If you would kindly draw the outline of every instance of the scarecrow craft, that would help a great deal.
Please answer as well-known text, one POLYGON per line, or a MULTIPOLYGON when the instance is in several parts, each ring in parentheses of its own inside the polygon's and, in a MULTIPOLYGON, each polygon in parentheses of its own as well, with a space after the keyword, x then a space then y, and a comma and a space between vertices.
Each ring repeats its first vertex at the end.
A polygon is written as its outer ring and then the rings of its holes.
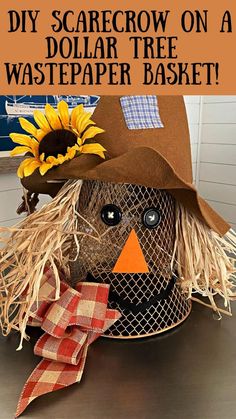
POLYGON ((29 378, 20 397, 16 415, 20 415, 31 401, 41 395, 80 381, 83 372, 88 346, 101 335, 116 338, 136 338, 154 335, 175 327, 187 318, 191 310, 191 300, 196 300, 212 308, 216 312, 230 314, 230 301, 234 299, 236 236, 229 226, 197 193, 192 183, 192 175, 189 136, 183 98, 174 96, 103 96, 92 117, 79 105, 69 114, 67 104, 63 101, 58 104, 58 111, 46 104, 44 114, 36 110, 34 116, 37 127, 22 117, 19 122, 28 135, 11 133, 12 140, 20 145, 13 150, 12 155, 26 153, 26 157, 19 166, 18 173, 24 187, 28 191, 20 210, 26 210, 31 214, 12 228, 1 228, 2 240, 6 242, 1 252, 0 295, 0 324, 4 336, 15 330, 21 332, 20 349, 24 338, 28 339, 26 325, 40 326, 45 332, 35 345, 34 352, 43 358, 29 378), (37 211, 33 212, 39 193, 48 194, 54 199, 37 211), (195 297, 195 292, 209 299, 208 303, 195 297), (225 308, 220 308, 218 296, 222 297, 225 308), (11 233, 6 240, 5 232, 11 233))

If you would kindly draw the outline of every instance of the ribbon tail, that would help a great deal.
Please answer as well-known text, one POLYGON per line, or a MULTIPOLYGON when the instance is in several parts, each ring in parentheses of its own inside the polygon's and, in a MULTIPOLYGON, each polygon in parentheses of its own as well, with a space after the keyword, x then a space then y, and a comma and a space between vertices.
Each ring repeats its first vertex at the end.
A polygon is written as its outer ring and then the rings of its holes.
POLYGON ((43 359, 33 371, 25 384, 18 403, 15 418, 19 417, 33 400, 40 396, 63 388, 81 381, 82 376, 87 355, 88 345, 86 344, 83 349, 77 365, 66 364, 61 362, 57 362, 43 359))

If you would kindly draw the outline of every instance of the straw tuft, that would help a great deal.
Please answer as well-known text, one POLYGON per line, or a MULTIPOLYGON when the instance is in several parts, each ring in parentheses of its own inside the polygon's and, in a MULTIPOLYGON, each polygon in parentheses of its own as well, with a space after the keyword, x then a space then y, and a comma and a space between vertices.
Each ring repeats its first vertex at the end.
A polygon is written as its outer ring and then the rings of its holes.
POLYGON ((232 229, 223 237, 210 229, 181 205, 176 203, 176 238, 173 259, 177 261, 177 269, 180 279, 180 283, 184 293, 190 298, 196 301, 201 302, 202 301, 191 296, 195 293, 198 293, 210 300, 210 305, 214 311, 226 313, 217 306, 215 300, 216 295, 220 295, 224 301, 224 305, 227 309, 229 314, 231 314, 230 301, 236 299, 235 284, 236 286, 236 234, 232 229))
POLYGON ((0 252, 0 264, 1 268, 0 277, 0 327, 4 335, 8 335, 12 329, 20 331, 21 335, 20 345, 18 349, 21 349, 23 339, 27 337, 25 333, 26 326, 30 316, 30 311, 33 304, 38 301, 40 287, 44 272, 46 267, 50 267, 55 277, 55 283, 56 283, 54 299, 58 299, 60 290, 60 269, 63 268, 65 275, 69 275, 69 257, 71 246, 71 241, 74 240, 78 245, 77 234, 78 236, 76 207, 81 187, 81 181, 77 181, 73 180, 66 183, 57 195, 51 202, 21 221, 12 228, 0 227, 0 242, 4 243, 4 247, 0 252))

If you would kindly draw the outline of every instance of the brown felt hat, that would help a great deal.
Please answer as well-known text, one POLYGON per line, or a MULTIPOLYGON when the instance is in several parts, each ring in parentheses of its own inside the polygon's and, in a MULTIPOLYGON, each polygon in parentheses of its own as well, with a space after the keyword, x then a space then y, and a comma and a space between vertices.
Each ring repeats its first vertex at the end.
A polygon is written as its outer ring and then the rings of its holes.
POLYGON ((230 227, 198 194, 192 183, 192 174, 191 155, 188 126, 184 102, 181 96, 158 96, 158 104, 160 116, 163 128, 128 129, 121 102, 121 96, 102 96, 93 115, 93 121, 106 132, 96 136, 96 141, 102 144, 107 151, 105 161, 94 155, 81 155, 68 162, 50 170, 46 175, 41 176, 37 170, 30 176, 22 179, 23 186, 32 192, 47 193, 53 196, 60 190, 61 184, 47 182, 50 181, 72 179, 84 179, 99 180, 116 183, 126 183, 167 190, 192 213, 221 235, 225 234, 230 227))

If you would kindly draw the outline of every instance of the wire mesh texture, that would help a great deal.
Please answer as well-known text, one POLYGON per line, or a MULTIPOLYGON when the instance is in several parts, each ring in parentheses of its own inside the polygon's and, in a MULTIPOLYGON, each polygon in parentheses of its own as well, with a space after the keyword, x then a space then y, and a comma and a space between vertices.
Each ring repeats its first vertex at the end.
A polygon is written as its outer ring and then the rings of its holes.
MULTIPOLYGON (((80 250, 77 259, 71 262, 71 283, 92 279, 96 282, 103 282, 111 285, 111 291, 109 297, 109 308, 118 309, 122 314, 121 318, 106 332, 106 336, 120 338, 137 338, 162 332, 169 329, 182 322, 189 315, 191 308, 191 304, 181 292, 178 284, 174 283, 172 289, 167 297, 150 304, 148 302, 155 300, 155 296, 160 296, 165 293, 173 278, 172 256, 175 239, 175 200, 168 192, 131 184, 116 184, 98 181, 84 181, 82 187, 78 203, 78 228, 80 240, 80 250), (126 242, 132 229, 136 232, 139 242, 149 269, 149 273, 112 273, 113 269, 126 242), (119 208, 122 214, 122 219, 116 226, 110 227, 105 224, 101 217, 101 211, 104 205, 113 204, 119 208), (142 215, 146 208, 156 208, 162 216, 159 225, 153 229, 146 228, 142 221, 142 215), (130 310, 129 305, 138 309, 130 310), (128 305, 125 309, 122 300, 128 305), (139 311, 138 306, 144 307, 139 311), (112 297, 118 296, 118 300, 112 297)), ((76 247, 72 243, 71 258, 75 257, 76 247)))

